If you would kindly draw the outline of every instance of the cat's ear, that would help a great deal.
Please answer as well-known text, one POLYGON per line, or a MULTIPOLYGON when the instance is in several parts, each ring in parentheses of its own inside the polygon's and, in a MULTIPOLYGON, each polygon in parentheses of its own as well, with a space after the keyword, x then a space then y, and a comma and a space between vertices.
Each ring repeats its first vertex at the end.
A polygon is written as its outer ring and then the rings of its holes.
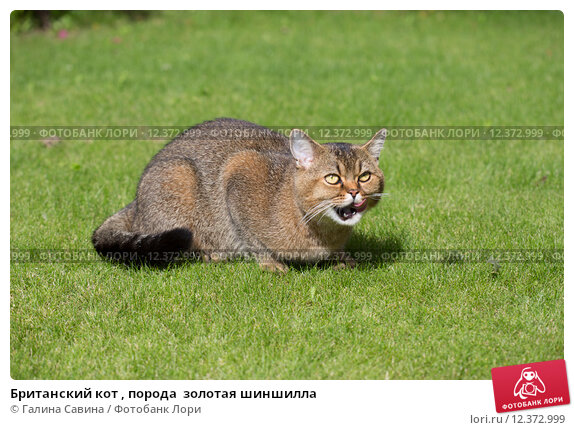
POLYGON ((318 152, 321 148, 319 144, 302 131, 298 129, 293 129, 290 134, 289 139, 291 153, 297 162, 297 166, 306 169, 311 166, 316 157, 318 152))
POLYGON ((374 158, 378 161, 380 156, 381 151, 382 151, 387 134, 387 130, 383 128, 375 134, 371 140, 361 147, 364 149, 374 158))

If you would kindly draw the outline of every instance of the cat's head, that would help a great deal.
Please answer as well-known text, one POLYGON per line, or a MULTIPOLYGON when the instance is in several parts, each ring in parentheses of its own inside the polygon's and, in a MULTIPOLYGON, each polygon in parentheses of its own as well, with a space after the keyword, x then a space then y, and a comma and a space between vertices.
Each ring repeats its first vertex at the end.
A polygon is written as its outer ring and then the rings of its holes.
POLYGON ((379 158, 387 133, 385 129, 380 130, 370 141, 363 145, 353 145, 346 143, 328 143, 320 145, 302 131, 294 128, 289 137, 291 152, 296 161, 295 185, 297 202, 304 215, 303 222, 333 222, 339 225, 351 227, 359 221, 365 211, 375 206, 382 196, 384 185, 383 173, 379 167, 379 158))

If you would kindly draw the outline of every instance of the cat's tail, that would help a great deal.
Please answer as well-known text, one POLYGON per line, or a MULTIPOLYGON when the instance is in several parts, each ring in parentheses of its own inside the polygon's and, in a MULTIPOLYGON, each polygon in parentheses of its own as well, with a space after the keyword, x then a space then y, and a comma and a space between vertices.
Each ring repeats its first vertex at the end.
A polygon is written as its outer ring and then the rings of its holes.
POLYGON ((190 230, 183 228, 178 228, 155 234, 140 233, 131 231, 131 227, 135 213, 135 201, 107 219, 92 235, 92 242, 97 252, 103 257, 113 261, 128 264, 165 264, 178 258, 179 254, 190 250, 192 234, 190 230))

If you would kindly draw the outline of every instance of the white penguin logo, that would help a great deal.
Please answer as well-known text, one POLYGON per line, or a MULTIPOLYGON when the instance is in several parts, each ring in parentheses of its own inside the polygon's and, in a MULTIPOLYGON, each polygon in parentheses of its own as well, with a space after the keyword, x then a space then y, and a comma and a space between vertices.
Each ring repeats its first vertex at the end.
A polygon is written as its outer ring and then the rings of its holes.
POLYGON ((545 386, 543 382, 540 378, 537 372, 531 369, 531 367, 527 367, 522 370, 521 375, 514 388, 514 396, 518 396, 522 399, 527 399, 526 395, 527 396, 533 397, 540 393, 544 393, 546 390, 545 386))

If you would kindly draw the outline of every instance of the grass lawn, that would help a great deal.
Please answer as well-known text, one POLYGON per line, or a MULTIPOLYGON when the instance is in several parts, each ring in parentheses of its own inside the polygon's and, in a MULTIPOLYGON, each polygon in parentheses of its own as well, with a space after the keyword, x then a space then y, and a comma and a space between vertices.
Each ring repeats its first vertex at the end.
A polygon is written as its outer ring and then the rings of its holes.
MULTIPOLYGON (((564 267, 562 262, 503 262, 494 274, 491 263, 363 261, 355 270, 337 271, 323 267, 293 268, 284 276, 259 271, 256 262, 244 261, 213 265, 189 262, 166 269, 126 268, 104 262, 11 263, 11 376, 22 379, 489 379, 491 367, 564 358, 564 267)), ((225 13, 162 13, 140 22, 123 21, 71 30, 65 39, 51 33, 14 34, 11 38, 11 125, 190 125, 225 115, 268 125, 396 126, 401 125, 563 125, 563 15, 552 12, 437 12, 225 13)), ((563 249, 564 232, 564 154, 563 141, 401 141, 388 139, 381 160, 389 196, 358 225, 350 245, 356 250, 477 249, 563 249)), ((10 152, 10 245, 12 249, 91 249, 90 234, 105 218, 132 200, 142 169, 165 141, 63 141, 50 145, 37 141, 12 141, 10 152)))

